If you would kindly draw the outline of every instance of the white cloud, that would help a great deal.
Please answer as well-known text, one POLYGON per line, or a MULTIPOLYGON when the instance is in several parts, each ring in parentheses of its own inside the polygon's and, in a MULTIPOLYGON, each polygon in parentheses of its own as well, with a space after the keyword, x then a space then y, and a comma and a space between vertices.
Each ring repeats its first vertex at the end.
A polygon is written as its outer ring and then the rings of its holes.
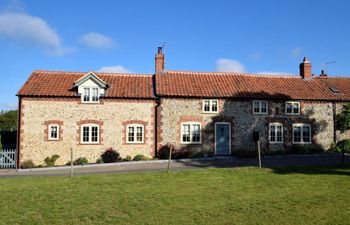
POLYGON ((287 76, 292 76, 296 74, 294 74, 289 72, 285 72, 271 71, 260 71, 262 72, 257 72, 257 74, 266 75, 272 75, 287 76))
POLYGON ((251 54, 250 53, 250 58, 254 60, 260 60, 262 58, 262 54, 259 52, 255 52, 251 54))
POLYGON ((290 53, 292 56, 297 57, 301 55, 303 51, 303 49, 299 47, 295 47, 297 48, 293 48, 290 53))
POLYGON ((105 66, 101 68, 96 72, 102 72, 119 73, 132 73, 134 72, 122 66, 118 65, 115 66, 105 66))
POLYGON ((0 14, 0 35, 8 38, 12 40, 17 43, 28 46, 36 45, 45 48, 50 54, 57 55, 61 55, 74 51, 68 48, 64 48, 60 38, 54 29, 52 29, 46 21, 39 17, 32 16, 26 13, 8 12, 4 13, 0 14))
POLYGON ((216 61, 216 71, 221 72, 244 72, 245 70, 245 69, 244 65, 240 62, 239 61, 225 58, 221 58, 216 61))
POLYGON ((111 48, 115 46, 115 43, 113 39, 107 36, 103 35, 99 33, 98 33, 93 32, 89 33, 82 35, 81 40, 81 42, 87 46, 87 47, 99 49, 107 49, 111 48))

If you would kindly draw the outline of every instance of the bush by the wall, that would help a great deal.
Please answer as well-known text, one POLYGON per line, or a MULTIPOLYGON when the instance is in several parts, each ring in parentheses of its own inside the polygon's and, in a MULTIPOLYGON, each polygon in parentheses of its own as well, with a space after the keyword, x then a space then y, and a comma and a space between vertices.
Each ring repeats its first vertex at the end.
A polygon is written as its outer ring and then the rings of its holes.
POLYGON ((35 166, 35 165, 32 160, 26 160, 21 163, 20 168, 25 169, 34 168, 35 166))
POLYGON ((129 155, 128 155, 122 160, 125 161, 132 161, 133 160, 131 156, 129 155))
POLYGON ((73 162, 74 165, 84 165, 88 164, 88 162, 87 158, 83 157, 80 157, 78 158, 74 161, 73 162))
POLYGON ((339 147, 340 152, 343 153, 350 153, 350 139, 344 139, 346 140, 339 141, 336 146, 338 149, 339 147))
POLYGON ((97 164, 102 164, 103 162, 102 158, 98 158, 96 161, 97 164))
POLYGON ((327 150, 330 152, 335 153, 340 153, 341 151, 340 147, 336 145, 338 144, 334 143, 333 143, 329 146, 331 147, 327 150))
POLYGON ((148 160, 152 159, 141 154, 139 154, 137 155, 132 159, 135 161, 148 160))
POLYGON ((108 163, 119 162, 121 160, 120 155, 117 151, 112 148, 108 148, 101 156, 102 159, 104 163, 108 163))
POLYGON ((60 156, 56 154, 50 157, 46 157, 44 160, 44 161, 47 167, 48 166, 54 166, 56 162, 56 161, 60 156))
POLYGON ((171 144, 165 144, 167 145, 163 145, 158 149, 157 153, 157 157, 160 159, 168 159, 169 157, 170 148, 172 148, 172 152, 173 151, 175 150, 174 146, 170 145, 171 144))
POLYGON ((248 150, 244 149, 237 149, 232 152, 233 155, 238 157, 241 158, 254 158, 258 157, 258 155, 257 151, 248 150))

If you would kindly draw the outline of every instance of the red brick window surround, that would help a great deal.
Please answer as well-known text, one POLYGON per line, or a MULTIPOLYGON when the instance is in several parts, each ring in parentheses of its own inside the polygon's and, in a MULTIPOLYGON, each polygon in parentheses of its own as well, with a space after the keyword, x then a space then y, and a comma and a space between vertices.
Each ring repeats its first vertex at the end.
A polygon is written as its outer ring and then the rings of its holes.
POLYGON ((182 145, 193 144, 202 144, 202 137, 203 121, 203 117, 199 116, 181 116, 178 122, 177 123, 177 129, 178 133, 177 137, 178 143, 182 145))
POLYGON ((147 128, 148 122, 140 120, 129 120, 124 122, 123 123, 123 144, 126 145, 143 145, 147 143, 147 142, 148 136, 147 138, 148 133, 147 128))
POLYGON ((83 145, 97 145, 102 144, 103 138, 102 139, 103 129, 103 121, 97 120, 82 120, 78 122, 77 123, 78 127, 77 134, 77 140, 78 144, 83 145))
POLYGON ((50 120, 44 122, 45 126, 44 135, 44 140, 47 141, 62 141, 63 139, 63 122, 59 120, 50 120))

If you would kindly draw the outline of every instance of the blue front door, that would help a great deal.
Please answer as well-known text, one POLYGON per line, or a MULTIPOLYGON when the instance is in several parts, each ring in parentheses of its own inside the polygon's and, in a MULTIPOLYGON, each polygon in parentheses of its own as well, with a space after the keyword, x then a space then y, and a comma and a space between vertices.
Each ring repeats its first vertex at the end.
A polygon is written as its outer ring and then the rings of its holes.
POLYGON ((230 154, 230 125, 227 123, 216 123, 215 129, 215 136, 216 134, 215 140, 216 154, 222 155, 226 155, 230 154))

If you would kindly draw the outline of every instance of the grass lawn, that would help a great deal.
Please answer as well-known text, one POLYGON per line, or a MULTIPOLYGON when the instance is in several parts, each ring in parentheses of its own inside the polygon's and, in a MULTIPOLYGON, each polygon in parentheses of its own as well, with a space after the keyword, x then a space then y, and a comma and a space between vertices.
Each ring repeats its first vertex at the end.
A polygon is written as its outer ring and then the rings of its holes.
POLYGON ((261 169, 244 167, 231 169, 206 169, 174 172, 138 173, 79 176, 72 179, 68 177, 35 177, 0 179, 0 224, 155 224, 277 224, 281 225, 294 224, 331 224, 350 224, 350 166, 340 166, 336 167, 308 167, 261 169))

